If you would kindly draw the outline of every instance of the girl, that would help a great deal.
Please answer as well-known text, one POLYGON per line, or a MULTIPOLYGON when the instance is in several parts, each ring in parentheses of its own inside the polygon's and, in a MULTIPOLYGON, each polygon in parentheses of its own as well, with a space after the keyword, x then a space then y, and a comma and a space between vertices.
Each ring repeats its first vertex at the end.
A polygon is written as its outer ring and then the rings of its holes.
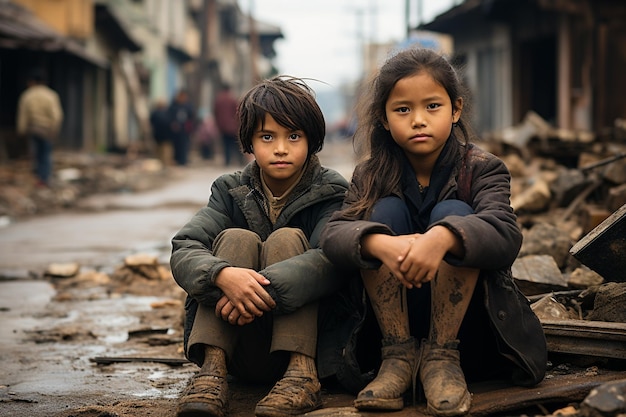
POLYGON ((534 385, 543 379, 547 360, 546 342, 542 329, 527 300, 514 285, 510 268, 520 249, 522 237, 510 204, 510 175, 502 161, 469 143, 469 130, 462 117, 464 102, 461 86, 455 70, 446 59, 431 50, 413 49, 397 53, 382 66, 360 106, 359 126, 354 138, 357 148, 370 151, 356 168, 342 210, 334 214, 322 234, 321 245, 328 258, 338 266, 358 268, 382 335, 382 362, 376 378, 360 391, 355 401, 357 409, 399 410, 403 408, 403 395, 419 372, 429 414, 445 416, 467 414, 472 402, 465 378, 508 376, 521 385, 534 385), (421 339, 419 351, 416 341, 421 339))

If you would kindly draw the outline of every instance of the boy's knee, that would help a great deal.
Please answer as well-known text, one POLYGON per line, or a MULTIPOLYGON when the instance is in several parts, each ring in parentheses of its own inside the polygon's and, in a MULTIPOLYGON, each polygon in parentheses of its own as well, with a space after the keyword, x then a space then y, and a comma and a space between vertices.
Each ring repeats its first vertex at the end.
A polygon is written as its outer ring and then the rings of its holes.
POLYGON ((229 228, 224 230, 217 235, 216 240, 219 239, 227 240, 244 241, 249 240, 256 241, 260 241, 259 237, 256 233, 251 231, 247 229, 239 228, 229 228))
POLYGON ((309 243, 304 233, 301 229, 288 227, 284 227, 273 232, 267 239, 265 243, 266 248, 268 249, 294 248, 298 248, 298 251, 303 252, 309 248, 309 243))
POLYGON ((237 228, 233 228, 224 230, 218 234, 214 242, 213 249, 214 255, 224 259, 236 265, 250 267, 249 263, 254 264, 258 264, 258 254, 260 253, 262 242, 259 236, 255 233, 245 229, 237 228), (250 259, 242 265, 238 260, 250 259))
POLYGON ((303 253, 308 250, 310 246, 305 234, 299 228, 291 228, 285 227, 274 231, 267 239, 264 244, 264 257, 266 266, 292 257, 303 253))

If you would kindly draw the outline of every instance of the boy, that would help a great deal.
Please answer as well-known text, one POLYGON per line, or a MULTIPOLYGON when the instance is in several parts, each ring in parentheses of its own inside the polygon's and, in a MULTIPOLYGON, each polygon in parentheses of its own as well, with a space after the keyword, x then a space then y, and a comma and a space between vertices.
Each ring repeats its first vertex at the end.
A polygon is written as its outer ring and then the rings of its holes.
POLYGON ((185 342, 186 356, 201 367, 183 393, 178 405, 178 416, 224 416, 227 408, 227 374, 252 382, 277 382, 255 408, 256 416, 283 416, 304 414, 321 406, 320 386, 315 363, 318 299, 333 293, 343 285, 343 278, 318 248, 319 235, 331 214, 341 206, 348 183, 339 173, 321 166, 316 153, 322 149, 325 132, 324 118, 310 88, 301 80, 289 77, 276 77, 262 82, 250 90, 239 103, 239 138, 243 152, 253 154, 256 159, 240 171, 222 176, 213 183, 209 201, 172 240, 171 266, 175 280, 188 294, 186 305, 185 342))

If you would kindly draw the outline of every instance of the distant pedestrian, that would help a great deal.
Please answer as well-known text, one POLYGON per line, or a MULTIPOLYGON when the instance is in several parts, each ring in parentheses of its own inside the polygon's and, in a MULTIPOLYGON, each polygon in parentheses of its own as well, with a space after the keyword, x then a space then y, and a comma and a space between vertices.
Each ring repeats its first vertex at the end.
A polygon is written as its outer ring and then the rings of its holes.
POLYGON ((150 121, 153 137, 157 146, 157 156, 165 167, 172 165, 172 134, 168 109, 166 99, 157 99, 150 114, 150 121))
POLYGON ((179 166, 185 166, 188 162, 188 156, 190 148, 190 137, 195 128, 196 118, 194 109, 189 100, 188 92, 182 88, 176 95, 169 108, 170 126, 172 134, 172 139, 174 154, 174 159, 179 166))
POLYGON ((16 126, 18 135, 27 136, 31 143, 35 174, 38 178, 39 185, 48 186, 52 169, 52 154, 53 142, 57 137, 61 127, 64 115, 58 94, 46 85, 46 79, 44 71, 39 68, 34 68, 29 73, 27 83, 27 89, 19 96, 16 126))
POLYGON ((224 158, 224 162, 227 167, 234 158, 238 165, 244 165, 244 158, 237 139, 238 126, 237 109, 238 101, 231 91, 231 86, 227 83, 223 83, 220 91, 217 95, 214 104, 214 113, 216 123, 221 135, 223 146, 224 158))
POLYGON ((220 134, 213 116, 210 111, 208 112, 204 111, 205 115, 199 123, 194 134, 194 142, 200 152, 202 159, 207 160, 213 159, 215 152, 215 143, 220 139, 220 134))

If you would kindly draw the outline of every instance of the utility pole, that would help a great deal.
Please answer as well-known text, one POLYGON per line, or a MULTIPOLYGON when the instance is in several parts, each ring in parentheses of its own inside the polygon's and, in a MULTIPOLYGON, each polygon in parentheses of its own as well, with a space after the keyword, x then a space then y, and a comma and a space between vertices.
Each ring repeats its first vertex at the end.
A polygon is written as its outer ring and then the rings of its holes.
POLYGON ((215 39, 217 20, 216 0, 203 0, 201 12, 199 20, 200 32, 200 47, 201 45, 199 60, 196 66, 196 70, 194 80, 194 86, 191 90, 192 100, 196 109, 207 107, 211 100, 212 93, 211 89, 211 85, 215 83, 215 76, 216 64, 213 56, 214 54, 215 39), (202 103, 203 99, 205 99, 206 103, 202 103))
POLYGON ((259 37, 254 18, 254 0, 249 0, 249 30, 250 52, 251 83, 252 86, 256 84, 259 80, 259 77, 257 65, 257 59, 259 52, 259 37))
POLYGON ((410 24, 410 8, 411 10, 410 4, 411 0, 405 0, 405 17, 406 35, 407 39, 409 37, 411 29, 410 24))

